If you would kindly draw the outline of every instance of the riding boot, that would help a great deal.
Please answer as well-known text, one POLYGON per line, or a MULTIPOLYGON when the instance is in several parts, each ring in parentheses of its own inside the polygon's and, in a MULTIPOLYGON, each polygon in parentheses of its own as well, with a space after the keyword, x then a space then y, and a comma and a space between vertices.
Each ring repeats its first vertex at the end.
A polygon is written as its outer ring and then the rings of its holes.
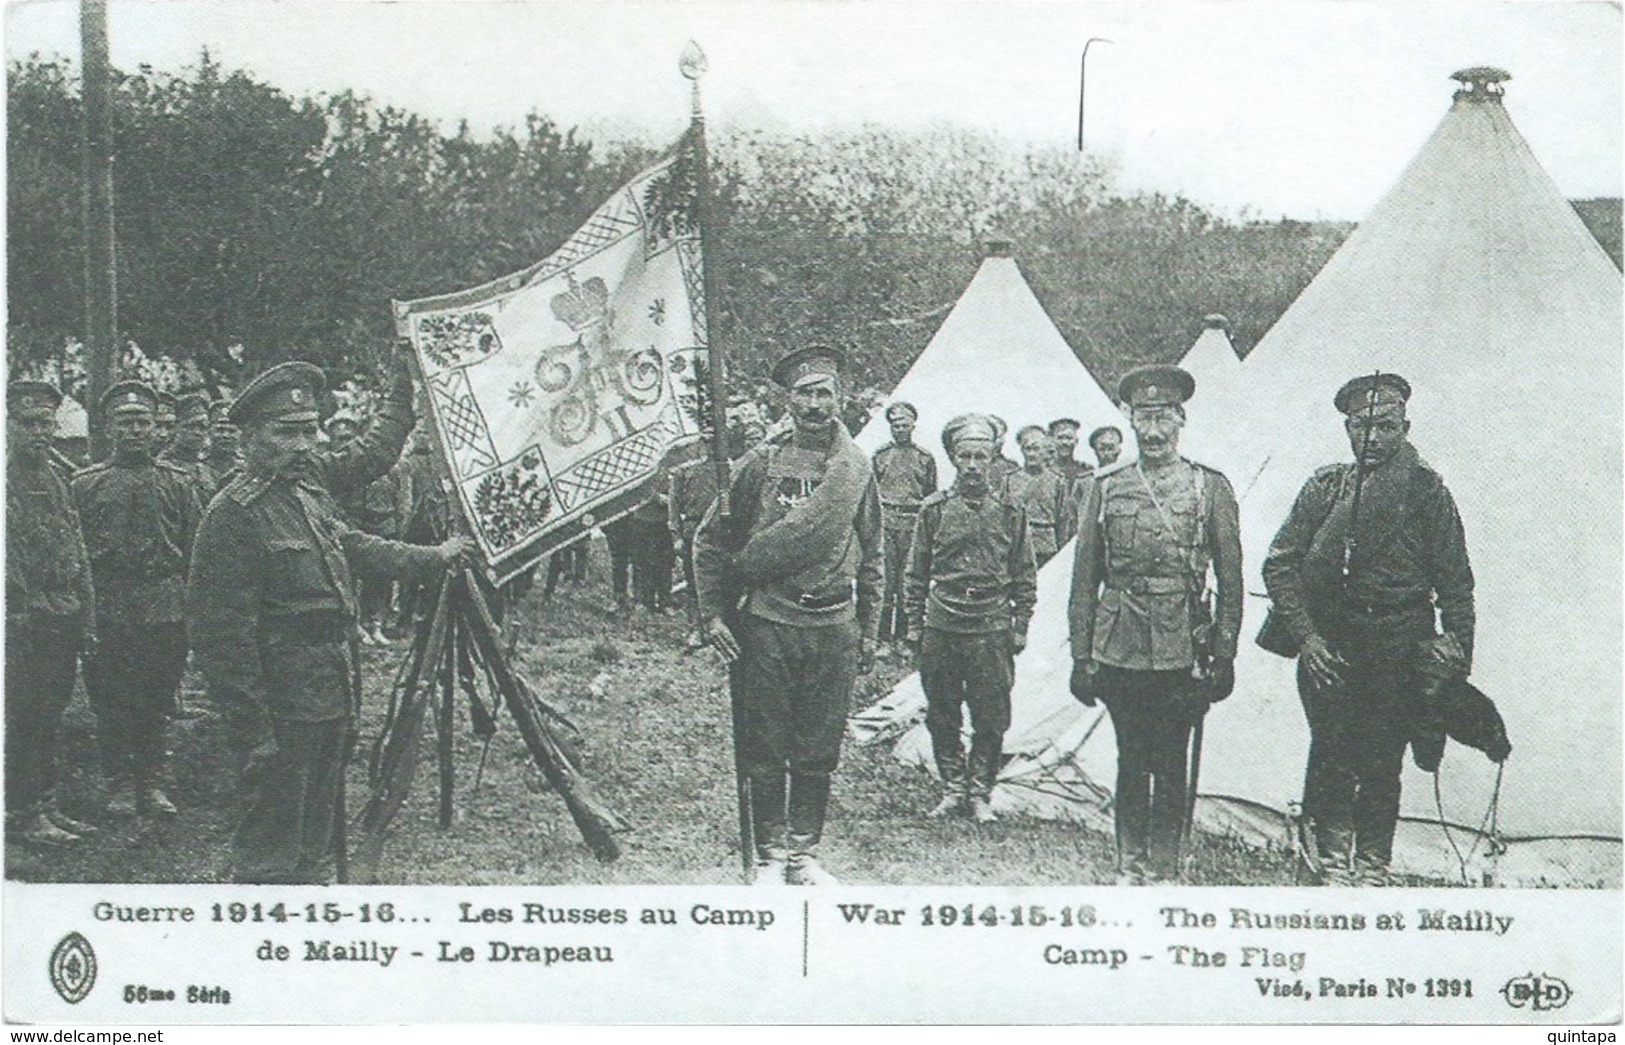
POLYGON ((943 797, 927 816, 941 818, 966 812, 969 799, 966 768, 962 750, 936 753, 936 763, 943 786, 943 797))
POLYGON ((972 747, 970 762, 968 791, 970 795, 970 807, 972 818, 979 823, 991 823, 997 819, 990 802, 1002 759, 1002 753, 999 746, 986 744, 979 736, 972 747))
POLYGON ((786 807, 786 775, 781 772, 751 777, 751 813, 756 865, 754 884, 783 884, 788 853, 786 807))
POLYGON ((830 776, 823 774, 791 774, 788 801, 788 828, 789 862, 785 880, 791 885, 836 885, 834 877, 821 867, 816 856, 817 847, 821 839, 830 791, 830 776))

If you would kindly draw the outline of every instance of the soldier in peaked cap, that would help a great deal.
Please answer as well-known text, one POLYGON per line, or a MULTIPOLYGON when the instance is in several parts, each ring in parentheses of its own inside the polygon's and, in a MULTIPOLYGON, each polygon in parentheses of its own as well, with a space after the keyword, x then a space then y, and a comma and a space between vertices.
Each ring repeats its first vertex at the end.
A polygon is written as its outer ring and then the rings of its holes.
POLYGON ((55 387, 39 381, 14 381, 7 388, 6 564, 4 698, 5 802, 8 826, 15 836, 35 845, 71 844, 93 828, 63 814, 57 803, 57 751, 61 715, 70 701, 79 654, 93 634, 94 602, 90 569, 76 508, 67 481, 54 462, 52 441, 57 429, 56 411, 64 398, 55 387))
POLYGON ((975 414, 958 416, 945 427, 941 438, 958 475, 950 488, 927 497, 920 511, 905 580, 905 607, 917 644, 920 679, 928 701, 926 720, 945 794, 930 816, 968 812, 977 822, 992 822, 991 793, 1002 762, 1002 741, 1010 722, 1014 655, 1025 647, 1027 627, 1036 601, 1036 566, 1026 513, 991 478, 995 431, 989 419, 975 414), (964 707, 969 706, 973 735, 968 767, 961 738, 964 707))
POLYGON ((238 428, 228 417, 233 400, 224 398, 209 404, 210 438, 206 461, 213 477, 214 485, 210 492, 210 498, 240 466, 238 428))
POLYGON ((210 421, 208 397, 199 391, 178 397, 176 401, 176 424, 174 437, 169 446, 158 454, 159 460, 180 468, 187 473, 194 483, 200 503, 206 505, 218 486, 217 478, 206 461, 209 450, 210 421))
POLYGON ((1342 414, 1354 461, 1323 466, 1307 480, 1271 545, 1262 573, 1273 608, 1259 643, 1273 652, 1298 656, 1298 685, 1311 733, 1299 843, 1312 871, 1330 884, 1385 882, 1401 796, 1400 774, 1405 746, 1419 737, 1424 718, 1425 662, 1441 642, 1459 654, 1463 676, 1471 661, 1475 625, 1474 582, 1463 526, 1449 489, 1408 440, 1410 384, 1394 373, 1356 377, 1337 390, 1332 402, 1342 414))
POLYGON ((1119 745, 1115 815, 1122 880, 1132 883, 1178 876, 1187 807, 1187 755, 1193 725, 1212 703, 1231 694, 1243 596, 1238 507, 1231 485, 1221 473, 1180 457, 1177 443, 1195 383, 1189 372, 1173 366, 1147 366, 1130 371, 1120 383, 1119 398, 1127 406, 1141 452, 1137 462, 1097 471, 1082 495, 1069 613, 1074 695, 1087 706, 1104 701, 1119 745), (1206 604, 1211 570, 1215 608, 1206 604))
POLYGON ((97 646, 85 663, 85 686, 98 722, 98 740, 110 795, 108 810, 115 815, 173 815, 178 811, 160 785, 166 760, 165 732, 188 655, 183 607, 188 561, 201 510, 192 477, 178 466, 153 458, 153 425, 160 398, 152 388, 135 380, 111 385, 100 402, 113 449, 110 459, 79 471, 71 482, 96 588, 97 646))
POLYGON ((155 458, 171 447, 174 437, 178 418, 177 399, 172 393, 161 390, 155 390, 156 398, 152 437, 152 451, 155 458))
POLYGON ((885 413, 893 441, 873 454, 872 464, 882 505, 884 545, 884 586, 878 635, 879 640, 900 640, 908 637, 907 618, 902 605, 903 577, 908 560, 910 544, 922 502, 937 490, 938 482, 935 456, 913 442, 913 432, 918 419, 918 410, 910 403, 898 401, 887 406, 885 413))
POLYGON ((730 679, 736 704, 736 752, 749 784, 758 882, 814 885, 834 882, 816 859, 856 674, 870 669, 881 582, 882 530, 880 502, 870 462, 840 421, 842 355, 836 350, 814 346, 788 354, 773 370, 774 379, 787 390, 794 429, 751 450, 737 463, 730 486, 731 514, 721 518, 714 504, 696 532, 694 562, 700 603, 710 641, 733 666, 730 679))
POLYGON ((231 420, 242 428, 244 466, 212 502, 196 537, 188 605, 194 645, 213 698, 223 706, 241 769, 241 817, 233 839, 232 875, 241 882, 306 883, 320 881, 333 842, 349 733, 357 702, 354 636, 358 612, 351 569, 428 582, 472 546, 466 537, 453 537, 435 548, 410 545, 365 534, 344 524, 322 479, 325 456, 318 449, 318 399, 324 388, 322 372, 311 364, 296 362, 272 368, 246 387, 231 408, 231 420))

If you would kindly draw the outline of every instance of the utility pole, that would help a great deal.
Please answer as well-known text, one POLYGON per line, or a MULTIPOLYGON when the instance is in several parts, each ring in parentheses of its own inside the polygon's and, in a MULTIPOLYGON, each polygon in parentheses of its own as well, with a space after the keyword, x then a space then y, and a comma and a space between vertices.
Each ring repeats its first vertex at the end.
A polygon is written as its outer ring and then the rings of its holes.
POLYGON ((83 109, 82 140, 82 188, 84 260, 84 337, 89 382, 86 402, 93 460, 102 457, 104 436, 98 403, 111 381, 117 346, 117 302, 109 50, 106 0, 81 0, 82 93, 83 109))

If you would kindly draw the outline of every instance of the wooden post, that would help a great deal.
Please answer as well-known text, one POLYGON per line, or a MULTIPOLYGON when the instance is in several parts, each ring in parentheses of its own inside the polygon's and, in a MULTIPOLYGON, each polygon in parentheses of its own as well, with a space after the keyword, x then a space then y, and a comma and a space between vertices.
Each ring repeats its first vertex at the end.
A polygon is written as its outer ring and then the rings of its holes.
POLYGON ((103 456, 105 438, 99 407, 100 398, 111 382, 117 347, 117 295, 109 52, 106 0, 81 0, 81 28, 83 101, 82 148, 82 194, 84 257, 84 337, 88 374, 87 409, 92 460, 103 456))

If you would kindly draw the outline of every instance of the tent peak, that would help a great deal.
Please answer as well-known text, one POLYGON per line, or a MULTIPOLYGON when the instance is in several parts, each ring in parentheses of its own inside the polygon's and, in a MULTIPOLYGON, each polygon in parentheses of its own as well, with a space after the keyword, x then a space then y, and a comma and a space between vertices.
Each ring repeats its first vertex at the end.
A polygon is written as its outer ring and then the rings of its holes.
POLYGON ((1206 329, 1228 330, 1229 322, 1228 318, 1224 315, 1219 313, 1211 313, 1203 316, 1203 324, 1206 329))
POLYGON ((1510 73, 1500 68, 1488 66, 1475 66, 1453 72, 1450 77, 1461 85, 1453 96, 1455 101, 1489 102, 1500 103, 1504 90, 1503 84, 1512 78, 1510 73))
POLYGON ((990 238, 983 243, 983 258, 1008 258, 1013 256, 1015 246, 1011 240, 1004 238, 990 238))

